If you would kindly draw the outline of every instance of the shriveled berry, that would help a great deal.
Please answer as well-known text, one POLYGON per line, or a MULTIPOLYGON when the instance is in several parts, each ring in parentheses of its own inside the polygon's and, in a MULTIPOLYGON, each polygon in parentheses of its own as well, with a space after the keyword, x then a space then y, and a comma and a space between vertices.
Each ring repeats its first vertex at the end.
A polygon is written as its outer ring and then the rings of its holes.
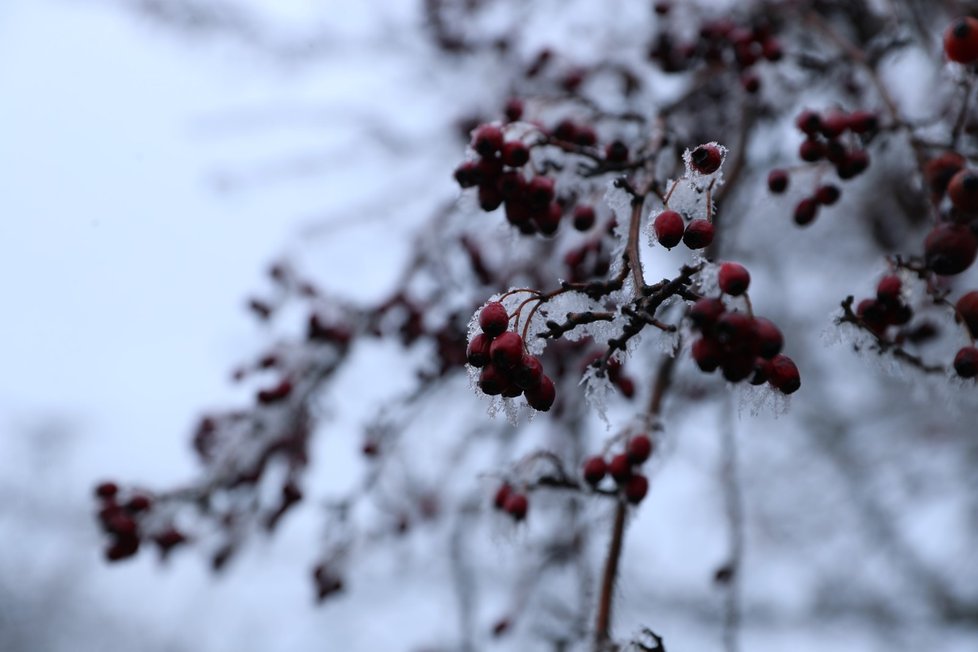
POLYGON ((969 268, 978 253, 978 240, 969 228, 959 224, 945 223, 937 226, 927 235, 924 242, 925 256, 925 261, 928 267, 938 274, 943 275, 954 275, 962 272, 969 268))
POLYGON ((486 304, 480 312, 479 319, 480 326, 483 332, 491 338, 498 336, 507 330, 509 318, 505 308, 502 303, 493 301, 486 304))
POLYGON ((779 169, 774 169, 769 172, 767 181, 769 190, 773 193, 778 194, 783 193, 788 187, 790 179, 789 175, 785 170, 779 169))
POLYGON ((525 390, 525 394, 527 402, 531 407, 539 411, 546 412, 551 408, 555 400, 556 395, 554 383, 547 375, 542 375, 539 384, 535 387, 525 390))
POLYGON ((731 262, 721 264, 718 276, 718 283, 722 292, 732 296, 738 296, 744 294, 749 287, 750 277, 748 270, 740 264, 731 262))
POLYGON ((978 375, 978 348, 971 346, 967 346, 960 349, 956 355, 953 364, 955 370, 958 375, 963 378, 973 378, 978 375))
POLYGON ((525 519, 528 511, 528 499, 524 494, 513 492, 507 498, 504 509, 515 521, 521 521, 525 519))
POLYGON ((490 337, 484 333, 477 333, 468 344, 466 352, 466 358, 468 363, 474 367, 479 368, 484 367, 490 360, 489 350, 491 343, 490 337))
POLYGON ((769 366, 769 383, 784 394, 791 394, 798 390, 800 386, 800 376, 797 367, 791 358, 783 354, 779 354, 772 359, 769 366))
POLYGON ((670 249, 678 244, 683 238, 685 224, 681 216, 678 212, 670 210, 665 210, 656 217, 653 223, 653 227, 657 241, 665 247, 670 249))
POLYGON ((503 145, 504 138, 502 130, 498 126, 486 124, 479 127, 474 131, 471 144, 477 153, 484 158, 488 158, 500 151, 503 145))
POLYGON ((603 457, 597 456, 593 456, 586 460, 583 467, 583 477, 588 484, 595 486, 600 483, 607 473, 607 464, 603 457))
POLYGON ((801 200, 796 206, 793 218, 795 223, 800 226, 805 226, 813 222, 817 216, 819 204, 815 199, 809 197, 801 200))
POLYGON ((962 212, 973 212, 978 211, 978 171, 966 169, 962 169, 953 176, 948 184, 947 193, 955 207, 962 212))
POLYGON ((955 20, 945 31, 943 42, 945 54, 949 60, 964 64, 970 64, 978 61, 978 20, 971 17, 962 17, 955 20))
POLYGON ((581 231, 586 231, 592 228, 595 222, 596 217, 595 212, 593 207, 589 205, 579 205, 575 207, 573 214, 573 225, 576 230, 581 231))
POLYGON ((978 337, 978 290, 967 293, 958 299, 955 306, 957 313, 964 322, 969 331, 973 337, 978 337))
POLYGON ((637 504, 641 502, 647 494, 649 486, 648 479, 643 475, 637 473, 630 476, 626 481, 623 488, 625 498, 632 504, 637 504))
POLYGON ((758 353, 763 359, 770 359, 776 356, 781 350, 783 346, 783 336, 779 328, 771 321, 763 317, 755 317, 752 325, 755 341, 757 345, 758 353))
POLYGON ((651 439, 648 435, 640 434, 632 437, 628 442, 626 453, 631 463, 637 465, 644 463, 651 456, 653 449, 653 444, 651 439))
POLYGON ((632 475, 632 464, 626 454, 620 454, 613 457, 607 468, 608 472, 619 486, 629 477, 632 475))
POLYGON ((520 167, 526 164, 529 160, 529 150, 525 144, 520 141, 511 141, 504 144, 501 151, 501 157, 504 164, 511 167, 520 167))
POLYGON ((690 159, 693 169, 702 174, 711 174, 717 170, 722 163, 723 159, 722 153, 718 147, 714 145, 700 145, 692 151, 690 159))
POLYGON ((685 245, 691 249, 701 249, 707 247, 712 243, 714 235, 714 228, 712 223, 705 219, 693 219, 687 226, 683 235, 683 241, 685 245))
POLYGON ((507 331, 494 338, 490 346, 490 358, 494 366, 501 370, 509 370, 514 368, 522 361, 524 352, 522 336, 512 331, 507 331))
POLYGON ((816 192, 814 198, 819 204, 828 206, 837 202, 840 197, 841 192, 837 185, 830 184, 824 184, 816 189, 816 192))

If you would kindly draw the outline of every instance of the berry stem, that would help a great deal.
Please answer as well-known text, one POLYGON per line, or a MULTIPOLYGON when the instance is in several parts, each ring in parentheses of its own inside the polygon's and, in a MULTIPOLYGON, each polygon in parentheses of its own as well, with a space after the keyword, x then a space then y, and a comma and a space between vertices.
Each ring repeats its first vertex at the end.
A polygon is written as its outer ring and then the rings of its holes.
POLYGON ((642 209, 644 205, 644 198, 633 200, 627 247, 627 255, 632 272, 634 284, 634 294, 639 297, 644 285, 644 277, 640 259, 639 246, 639 242, 641 218, 642 209))

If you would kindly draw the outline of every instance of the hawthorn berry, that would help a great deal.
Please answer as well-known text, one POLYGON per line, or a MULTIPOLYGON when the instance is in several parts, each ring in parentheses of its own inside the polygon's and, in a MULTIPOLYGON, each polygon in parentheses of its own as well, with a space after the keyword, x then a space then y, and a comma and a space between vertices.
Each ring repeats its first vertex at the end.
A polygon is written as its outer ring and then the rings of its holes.
POLYGON ((820 141, 814 138, 808 138, 802 142, 799 148, 799 157, 806 162, 815 162, 821 159, 825 156, 826 150, 825 145, 820 141))
POLYGON ((924 244, 925 254, 925 261, 928 267, 939 275, 953 275, 963 272, 973 263, 978 252, 978 240, 969 228, 959 224, 945 223, 937 226, 926 236, 924 244))
POLYGON ((528 183, 527 190, 527 198, 531 207, 539 209, 548 206, 554 197, 554 189, 555 183, 554 179, 544 176, 536 176, 528 183))
POLYGON ((968 213, 978 211, 978 173, 974 170, 962 169, 955 174, 951 179, 947 188, 947 193, 955 207, 960 211, 968 213))
POLYGON ((761 84, 760 77, 754 71, 747 71, 741 74, 740 82, 743 89, 750 94, 755 94, 760 90, 761 84))
POLYGON ((520 120, 524 111, 524 106, 522 100, 516 98, 512 98, 507 101, 504 109, 504 113, 508 121, 513 122, 520 120))
POLYGON ((478 197, 479 207, 486 212, 491 212, 497 209, 503 202, 505 198, 497 184, 484 184, 479 186, 478 197))
POLYGON ((769 172, 767 182, 769 190, 773 193, 778 194, 783 193, 787 188, 789 184, 790 178, 787 172, 781 169, 774 169, 769 172))
POLYGON ((820 131, 822 135, 829 139, 837 137, 849 128, 849 116, 845 113, 839 110, 835 110, 822 117, 820 131))
POLYGON ((542 375, 537 386, 525 390, 525 394, 527 402, 531 407, 539 411, 546 412, 551 408, 555 400, 556 394, 554 383, 547 375, 542 375))
POLYGON ((958 299, 955 306, 957 313, 964 322, 972 337, 978 337, 978 291, 970 291, 958 299))
POLYGON ((824 184, 816 189, 814 197, 819 204, 827 206, 836 203, 841 196, 841 192, 837 185, 829 184, 824 184))
POLYGON ((949 60, 964 64, 970 64, 978 61, 978 20, 971 17, 962 17, 955 20, 945 31, 943 42, 945 54, 949 60))
POLYGON ((770 359, 776 356, 781 350, 783 346, 783 336, 780 330, 774 323, 767 319, 762 317, 755 317, 752 326, 754 339, 757 346, 758 354, 765 359, 770 359))
POLYGON ((494 338, 490 346, 490 358, 494 366, 501 370, 509 370, 514 368, 522 361, 524 352, 523 345, 523 341, 519 334, 512 331, 507 331, 494 338))
POLYGON ((723 161, 723 157, 719 147, 712 145, 700 145, 691 152, 690 159, 692 167, 698 172, 702 174, 711 174, 719 168, 723 161))
POLYGON ((899 276, 891 274, 882 278, 877 285, 877 300, 885 304, 895 304, 899 302, 900 298, 900 293, 902 289, 902 282, 899 276))
POLYGON ((686 227, 683 237, 684 244, 691 249, 701 249, 707 247, 712 243, 714 235, 714 228, 712 223, 705 219, 699 218, 691 221, 686 227))
POLYGON ((479 323, 482 330, 488 337, 493 338, 503 333, 508 327, 509 318, 505 308, 501 302, 488 302, 482 309, 479 318, 479 323))
POLYGON ((656 217, 653 223, 653 228, 658 242, 663 246, 669 249, 676 246, 683 239, 685 224, 682 218, 678 212, 671 210, 665 210, 656 217))
POLYGON ((848 152, 843 160, 836 164, 836 171, 839 178, 845 180, 853 178, 863 172, 868 168, 870 161, 869 154, 864 150, 859 149, 848 152))
POLYGON ((637 504, 641 502, 647 494, 649 486, 648 480, 644 475, 636 473, 630 476, 625 482, 623 490, 626 498, 631 504, 637 504))
POLYGON ((848 129, 857 134, 863 134, 875 132, 879 126, 879 119, 876 113, 868 111, 856 111, 848 116, 848 129))
POLYGON ((626 454, 618 454, 612 458, 607 468, 608 472, 617 484, 621 485, 632 473, 632 463, 626 454))
POLYGON ((524 354, 521 361, 516 367, 513 372, 512 377, 513 384, 517 387, 524 390, 537 386, 541 381, 543 374, 543 370, 542 365, 536 357, 528 354, 524 354))
POLYGON ((461 188, 465 189, 478 186, 482 178, 481 170, 479 164, 474 161, 467 161, 459 165, 454 172, 454 178, 461 188))
POLYGON ((858 304, 856 312, 857 316, 867 328, 878 335, 882 334, 888 325, 885 313, 885 308, 877 300, 871 299, 864 299, 858 304))
POLYGON ((504 507, 505 511, 516 521, 521 521, 525 519, 528 511, 528 498, 522 493, 512 492, 507 498, 504 507))
POLYGON ((477 333, 468 344, 466 352, 466 358, 468 363, 474 367, 479 368, 484 367, 490 360, 490 351, 491 339, 486 333, 477 333))
POLYGON ((506 377, 491 363, 483 367, 480 373, 478 384, 481 391, 488 396, 496 396, 502 394, 505 389, 510 385, 506 377))
POLYGON ((489 158, 502 149, 504 141, 503 132, 498 126, 488 124, 479 126, 474 132, 471 143, 474 150, 483 158, 489 158))
POLYGON ((703 371, 707 373, 711 373, 719 367, 722 356, 722 350, 719 344, 713 339, 704 337, 694 341, 691 350, 691 354, 698 367, 703 371))
POLYGON ((928 161, 924 168, 924 177, 927 184, 933 194, 940 196, 945 193, 952 178, 965 166, 966 160, 958 152, 948 151, 935 158, 928 161))
POLYGON ((795 124, 798 129, 809 136, 813 136, 821 130, 822 121, 819 114, 810 110, 803 110, 796 118, 795 124))
POLYGON ((718 276, 718 283, 722 292, 732 296, 740 296, 747 290, 750 282, 750 275, 746 268, 737 263, 728 262, 721 265, 718 276))
POLYGON ((603 457, 595 456, 587 459, 583 466, 583 477, 588 484, 595 486, 600 483, 607 473, 608 467, 603 457))
POLYGON ((722 374, 727 381, 735 383, 745 379, 754 372, 755 364, 755 356, 747 352, 736 352, 725 356, 720 365, 722 374))
POLYGON ((620 140, 614 140, 605 147, 605 158, 611 162, 623 162, 627 160, 629 155, 629 151, 627 145, 620 140))
POLYGON ((711 329, 720 315, 724 313, 726 309, 722 299, 704 297, 696 301, 689 310, 689 317, 693 324, 702 331, 706 331, 711 329))
POLYGON ((627 445, 626 455, 632 464, 637 465, 644 463, 651 456, 653 449, 653 443, 649 436, 644 434, 634 436, 630 439, 627 445))
POLYGON ((961 347, 954 359, 953 365, 956 372, 961 378, 973 378, 978 375, 978 348, 971 346, 961 347))
POLYGON ((819 204, 816 199, 808 197, 801 200, 796 206, 793 218, 795 223, 800 226, 805 226, 814 221, 817 216, 819 204))
POLYGON ((103 499, 109 499, 114 497, 118 491, 118 486, 116 483, 107 481, 98 484, 95 489, 96 496, 103 499))
POLYGON ((593 227, 596 218, 594 208, 589 205, 579 205, 575 207, 573 214, 573 225, 576 230, 581 231, 587 231, 593 227))
POLYGON ((507 483, 503 483, 498 488, 494 496, 494 507, 499 510, 505 509, 506 503, 512 492, 512 487, 507 483))
POLYGON ((768 368, 769 372, 769 383, 784 394, 792 394, 800 388, 800 375, 796 365, 787 355, 779 354, 771 360, 768 368))
POLYGON ((739 312, 726 312, 717 319, 714 330, 718 342, 728 348, 732 348, 739 345, 740 349, 750 348, 742 345, 749 341, 753 333, 753 319, 744 314, 739 312))
POLYGON ((533 221, 540 233, 544 235, 553 235, 558 230, 562 215, 562 207, 556 202, 552 202, 544 208, 536 212, 533 216, 533 221))
POLYGON ((504 164, 511 167, 520 167, 526 164, 529 160, 529 150, 525 144, 519 141, 511 141, 504 144, 501 151, 501 159, 504 164))

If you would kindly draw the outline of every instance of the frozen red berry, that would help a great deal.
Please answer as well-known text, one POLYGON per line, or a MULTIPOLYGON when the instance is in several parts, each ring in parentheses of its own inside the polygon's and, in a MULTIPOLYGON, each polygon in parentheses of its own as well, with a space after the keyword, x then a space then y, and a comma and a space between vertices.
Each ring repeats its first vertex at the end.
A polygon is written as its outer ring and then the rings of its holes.
POLYGON ((512 375, 513 384, 523 390, 535 387, 540 383, 543 375, 543 369, 539 359, 534 356, 528 354, 524 354, 521 361, 514 369, 512 375))
POLYGON ((951 180, 966 164, 965 158, 956 152, 948 151, 928 161, 924 167, 924 177, 927 184, 933 194, 940 196, 945 193, 951 180))
POLYGON ((503 147, 504 136, 502 131, 498 126, 486 124, 479 127, 474 131, 471 144, 477 153, 484 158, 491 157, 503 147))
POLYGON ((969 228, 959 224, 945 223, 937 226, 926 236, 924 244, 926 265, 939 275, 954 275, 962 272, 969 268, 978 253, 978 240, 969 228))
POLYGON ((468 363, 474 367, 479 368, 484 367, 490 360, 490 355, 489 351, 491 343, 490 337, 484 333, 477 333, 468 344, 466 352, 466 358, 468 363))
POLYGON ((576 230, 581 231, 586 231, 592 228, 595 222, 596 217, 595 212, 593 207, 589 205, 579 205, 575 207, 573 214, 573 225, 576 230))
POLYGON ((459 165, 454 172, 454 178, 461 188, 469 188, 477 186, 482 181, 482 175, 480 167, 476 161, 468 161, 459 165))
POLYGON ((616 482, 620 485, 632 474, 632 463, 626 454, 620 454, 613 457, 608 465, 608 472, 616 482))
POLYGON ((722 356, 722 351, 720 346, 715 340, 708 338, 701 338, 694 341, 692 347, 691 354, 698 367, 704 372, 709 373, 714 371, 719 367, 722 356))
POLYGON ((824 184, 816 189, 814 197, 819 204, 828 206, 836 203, 842 194, 839 187, 833 184, 824 184))
POLYGON ((717 145, 708 144, 698 146, 691 152, 690 159, 693 169, 702 174, 711 174, 718 170, 723 160, 723 156, 721 151, 717 145))
POLYGON ((721 299, 704 297, 696 301, 690 309, 689 314, 690 319, 695 326, 702 331, 706 331, 711 329, 721 314, 725 312, 725 305, 721 299))
POLYGON ((899 302, 902 288, 902 282, 899 276, 891 274, 882 278, 877 285, 877 300, 885 304, 895 304, 899 302))
POLYGON ((551 408, 555 400, 556 395, 554 383, 548 376, 542 374, 539 384, 535 387, 525 390, 525 394, 527 402, 531 407, 539 411, 546 412, 551 408))
POLYGON ((104 499, 109 499, 114 497, 118 491, 118 485, 113 482, 102 482, 96 486, 95 492, 97 497, 104 499))
POLYGON ((648 479, 643 475, 637 473, 630 476, 625 482, 623 489, 624 494, 629 503, 636 504, 641 502, 647 494, 649 486, 648 479))
POLYGON ((506 503, 512 492, 512 487, 507 483, 503 483, 498 488, 494 496, 494 508, 501 510, 505 509, 506 503))
POLYGON ((774 169, 769 172, 767 181, 769 190, 773 193, 778 194, 783 193, 787 188, 789 184, 790 178, 787 172, 781 169, 774 169))
POLYGON ((507 330, 509 318, 505 308, 500 302, 490 302, 484 306, 480 312, 479 319, 480 326, 483 332, 492 339, 507 330))
POLYGON ((975 170, 963 169, 955 174, 951 179, 947 188, 947 193, 955 207, 962 212, 973 212, 978 211, 978 174, 975 170))
POLYGON ((958 375, 963 378, 974 378, 978 373, 978 348, 971 346, 967 346, 960 349, 955 356, 953 364, 955 370, 958 375))
POLYGON ((657 215, 653 223, 653 228, 658 242, 667 248, 675 247, 683 238, 685 224, 681 216, 678 212, 670 210, 666 210, 657 215))
POLYGON ((478 383, 479 387, 482 392, 489 396, 496 396, 501 394, 510 384, 508 380, 504 374, 492 364, 488 364, 481 369, 478 383))
POLYGON ((507 331, 493 339, 489 349, 491 362, 500 370, 508 370, 513 369, 522 361, 524 353, 523 341, 519 334, 512 331, 507 331))
POLYGON ((796 118, 795 125, 801 131, 809 135, 813 135, 819 132, 821 128, 821 118, 819 114, 810 110, 803 110, 796 118))
POLYGON ((683 241, 685 245, 691 249, 701 249, 707 247, 712 243, 714 235, 714 228, 711 222, 705 219, 693 219, 687 226, 683 235, 683 241))
POLYGON ((653 449, 653 443, 649 436, 644 434, 640 434, 632 437, 628 442, 626 451, 629 461, 633 464, 638 465, 644 463, 651 456, 653 449))
POLYGON ((978 20, 971 17, 962 17, 957 19, 945 30, 943 43, 945 54, 949 60, 964 64, 970 64, 978 61, 978 20))
POLYGON ((749 287, 750 277, 748 270, 740 264, 731 262, 721 264, 718 276, 718 283, 722 292, 732 296, 738 296, 744 294, 749 287))
POLYGON ((506 165, 512 167, 520 167, 526 164, 529 160, 529 150, 525 144, 520 141, 511 141, 506 143, 502 146, 501 155, 502 162, 506 165))
POLYGON ((779 354, 772 359, 769 366, 769 383, 784 394, 792 394, 800 388, 800 375, 796 365, 787 355, 779 354))
POLYGON ((507 497, 504 508, 507 513, 516 521, 521 521, 525 519, 528 511, 528 498, 522 493, 513 492, 507 497))
POLYGON ((762 317, 755 317, 753 324, 753 332, 758 354, 765 359, 770 359, 776 356, 781 350, 783 346, 783 336, 780 330, 774 323, 767 319, 762 317))
POLYGON ((593 456, 586 460, 583 467, 583 477, 588 484, 595 486, 600 483, 607 473, 607 464, 602 456, 593 456))
POLYGON ((803 198, 796 206, 793 218, 796 224, 800 226, 805 226, 814 221, 817 216, 819 204, 814 198, 803 198))
POLYGON ((965 324, 972 336, 973 337, 978 337, 978 290, 971 291, 960 297, 956 303, 956 311, 965 324))

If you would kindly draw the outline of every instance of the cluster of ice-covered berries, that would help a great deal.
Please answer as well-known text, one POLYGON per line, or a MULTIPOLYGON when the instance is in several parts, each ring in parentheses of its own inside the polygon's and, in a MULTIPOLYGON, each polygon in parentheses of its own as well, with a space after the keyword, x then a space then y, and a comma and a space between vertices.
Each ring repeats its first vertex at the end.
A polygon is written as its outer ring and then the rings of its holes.
POLYGON ((525 234, 553 235, 558 230, 564 210, 555 198, 555 179, 539 174, 527 179, 521 170, 529 161, 530 149, 522 140, 506 140, 502 128, 492 124, 483 124, 473 132, 471 146, 479 156, 478 160, 464 162, 455 170, 454 177, 462 188, 478 187, 479 206, 488 213, 504 205, 507 220, 525 234))
POLYGON ((612 478, 621 494, 632 504, 640 503, 647 494, 649 485, 647 477, 639 472, 638 468, 650 458, 655 447, 651 439, 647 434, 639 434, 631 437, 626 444, 624 452, 614 455, 609 461, 603 456, 594 456, 585 460, 582 471, 584 481, 596 488, 608 475, 612 478))
MULTIPOLYGON (((663 246, 670 249, 682 242, 690 249, 704 249, 712 243, 714 236, 714 227, 710 220, 702 218, 693 219, 687 224, 683 217, 679 212, 667 208, 656 216, 652 225, 656 239, 663 246)), ((719 169, 723 161, 723 155, 719 147, 713 144, 706 144, 696 147, 689 155, 689 164, 694 171, 704 175, 711 175, 719 169)))
POLYGON ((466 353, 468 363, 474 367, 481 369, 477 386, 485 395, 512 398, 524 395, 529 406, 539 411, 548 411, 552 406, 556 397, 554 382, 544 373, 539 359, 525 351, 523 339, 518 333, 508 330, 509 317, 505 308, 500 302, 491 302, 483 307, 479 315, 479 324, 482 332, 475 334, 469 342, 466 353))
MULTIPOLYGON (((799 157, 808 164, 825 160, 834 166, 838 179, 849 180, 864 172, 869 167, 870 159, 868 153, 862 146, 863 140, 875 133, 879 126, 879 120, 875 113, 867 111, 857 111, 849 113, 836 109, 823 114, 808 110, 802 111, 796 118, 796 127, 807 136, 799 148, 799 157), (847 133, 853 136, 847 139, 847 133)), ((795 206, 794 221, 802 227, 814 221, 820 207, 834 204, 841 197, 841 190, 835 184, 827 183, 817 187, 811 195, 804 198, 795 206)), ((782 193, 788 188, 790 177, 786 170, 774 169, 768 175, 768 187, 772 193, 782 193)))
POLYGON ((971 344, 963 347, 958 351, 953 362, 954 369, 961 378, 975 378, 978 374, 978 349, 975 345, 975 338, 978 338, 978 290, 965 293, 956 303, 955 307, 958 318, 963 322, 971 338, 971 344))
POLYGON ((978 238, 975 234, 975 229, 978 225, 978 171, 967 168, 965 159, 957 152, 945 152, 925 164, 924 175, 935 203, 939 203, 946 195, 949 200, 948 220, 937 225, 926 237, 924 244, 925 262, 928 268, 940 275, 954 275, 969 269, 978 254, 978 238))
MULTIPOLYGON (((753 26, 741 25, 729 19, 708 21, 700 26, 698 40, 676 45, 673 39, 674 30, 667 28, 661 30, 649 50, 649 58, 658 61, 664 72, 676 72, 687 70, 701 61, 711 66, 724 65, 740 71, 741 86, 749 93, 755 93, 760 90, 761 80, 754 68, 757 63, 764 61, 776 62, 783 58, 783 49, 780 42, 767 25, 757 24, 753 26)), ((671 12, 671 2, 658 2, 655 6, 656 13, 665 16, 671 12)))
MULTIPOLYGON (((110 536, 109 544, 104 553, 108 561, 118 561, 135 555, 138 551, 144 534, 140 529, 139 519, 152 508, 151 499, 143 494, 134 494, 120 502, 120 490, 114 482, 102 482, 96 486, 95 493, 100 503, 98 518, 103 530, 110 536)), ((152 540, 164 555, 177 545, 185 541, 184 535, 172 527, 162 530, 153 536, 152 540)))
POLYGON ((913 316, 912 308, 905 303, 901 297, 902 281, 898 276, 890 274, 883 277, 878 283, 876 297, 863 299, 857 306, 856 314, 866 328, 878 336, 883 337, 890 326, 901 326, 907 324, 913 316))
MULTIPOLYGON (((737 311, 728 311, 723 299, 704 297, 694 302, 689 312, 690 322, 700 335, 692 344, 692 357, 702 371, 710 373, 719 368, 727 381, 736 382, 749 379, 751 384, 758 385, 766 382, 784 394, 791 394, 800 387, 800 377, 797 367, 788 356, 781 354, 783 336, 779 328, 768 319, 754 316, 737 311)), ((748 270, 736 263, 723 263, 719 269, 719 289, 728 296, 741 296, 746 292, 750 281, 748 270)))

